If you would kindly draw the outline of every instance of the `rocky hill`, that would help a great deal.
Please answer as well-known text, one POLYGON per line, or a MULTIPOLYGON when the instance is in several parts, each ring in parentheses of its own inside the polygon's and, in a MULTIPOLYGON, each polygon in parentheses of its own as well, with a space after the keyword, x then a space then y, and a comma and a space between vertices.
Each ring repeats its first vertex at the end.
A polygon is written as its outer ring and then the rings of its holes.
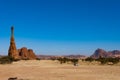
POLYGON ((120 51, 119 50, 107 51, 106 51, 102 49, 98 49, 93 53, 94 54, 90 56, 93 58, 97 58, 102 57, 108 58, 109 57, 114 57, 112 58, 119 57, 120 59, 120 51))

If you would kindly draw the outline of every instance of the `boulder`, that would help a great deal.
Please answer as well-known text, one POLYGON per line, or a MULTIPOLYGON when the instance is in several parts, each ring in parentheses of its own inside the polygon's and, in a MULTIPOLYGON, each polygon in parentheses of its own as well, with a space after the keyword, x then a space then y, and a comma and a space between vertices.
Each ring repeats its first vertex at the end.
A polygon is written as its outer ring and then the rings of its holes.
POLYGON ((36 56, 32 49, 27 49, 26 47, 22 47, 24 48, 18 49, 19 55, 21 59, 31 59, 29 60, 33 59, 36 59, 36 56))

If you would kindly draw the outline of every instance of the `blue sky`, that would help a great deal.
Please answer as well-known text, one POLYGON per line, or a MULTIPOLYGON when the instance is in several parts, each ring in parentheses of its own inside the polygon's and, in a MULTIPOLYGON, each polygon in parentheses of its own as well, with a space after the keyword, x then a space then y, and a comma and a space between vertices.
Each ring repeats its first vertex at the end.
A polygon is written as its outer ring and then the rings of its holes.
POLYGON ((116 49, 120 50, 120 38, 119 34, 120 28, 120 1, 118 0, 0 0, 0 53, 3 54, 7 54, 7 53, 9 46, 10 32, 10 28, 13 24, 15 28, 15 39, 17 47, 18 48, 24 47, 25 46, 29 48, 31 48, 38 54, 62 55, 65 54, 77 54, 90 55, 98 48, 102 48, 106 50, 112 50, 116 49))

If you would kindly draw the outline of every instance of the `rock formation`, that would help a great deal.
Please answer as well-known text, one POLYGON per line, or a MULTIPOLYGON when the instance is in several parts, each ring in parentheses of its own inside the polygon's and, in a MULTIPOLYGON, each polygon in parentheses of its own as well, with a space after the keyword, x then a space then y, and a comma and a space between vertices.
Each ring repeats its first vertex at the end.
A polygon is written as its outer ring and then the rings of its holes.
POLYGON ((114 57, 112 58, 116 57, 119 57, 120 59, 120 51, 118 50, 108 51, 108 52, 102 49, 97 49, 93 54, 91 57, 94 58, 105 57, 103 58, 114 57))
POLYGON ((10 46, 8 52, 8 56, 10 56, 15 59, 36 59, 37 58, 35 54, 32 49, 28 49, 25 47, 22 48, 17 50, 14 38, 14 28, 12 25, 11 29, 11 33, 10 46))
POLYGON ((12 25, 11 29, 11 33, 10 44, 8 52, 8 55, 16 59, 19 58, 18 53, 15 42, 14 37, 14 27, 12 25))
POLYGON ((35 54, 32 49, 27 49, 26 47, 22 47, 24 48, 18 49, 19 55, 21 59, 31 59, 29 60, 33 59, 36 59, 37 58, 35 54))
POLYGON ((107 56, 107 52, 105 50, 101 49, 97 49, 91 57, 96 58, 102 57, 106 57, 107 56))

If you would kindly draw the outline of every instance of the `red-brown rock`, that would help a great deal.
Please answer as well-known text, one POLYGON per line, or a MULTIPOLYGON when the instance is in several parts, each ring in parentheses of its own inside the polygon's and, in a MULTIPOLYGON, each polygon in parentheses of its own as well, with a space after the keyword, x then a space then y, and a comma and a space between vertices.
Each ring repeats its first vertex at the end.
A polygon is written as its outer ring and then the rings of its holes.
POLYGON ((36 59, 37 58, 35 54, 32 49, 28 49, 25 47, 22 48, 17 50, 14 38, 14 27, 11 27, 11 32, 10 45, 8 52, 8 56, 9 56, 15 59, 36 59))
POLYGON ((112 58, 119 57, 120 59, 120 51, 119 50, 107 51, 106 51, 102 49, 97 49, 91 57, 94 58, 104 57, 105 58, 114 57, 112 58))
POLYGON ((36 56, 32 49, 28 49, 25 47, 22 48, 18 50, 20 58, 23 59, 31 59, 29 60, 33 59, 36 59, 36 56))
POLYGON ((14 59, 18 59, 19 57, 18 53, 15 42, 14 37, 14 33, 13 35, 14 31, 14 29, 15 28, 11 27, 11 33, 10 44, 8 52, 8 55, 14 58, 14 59))

